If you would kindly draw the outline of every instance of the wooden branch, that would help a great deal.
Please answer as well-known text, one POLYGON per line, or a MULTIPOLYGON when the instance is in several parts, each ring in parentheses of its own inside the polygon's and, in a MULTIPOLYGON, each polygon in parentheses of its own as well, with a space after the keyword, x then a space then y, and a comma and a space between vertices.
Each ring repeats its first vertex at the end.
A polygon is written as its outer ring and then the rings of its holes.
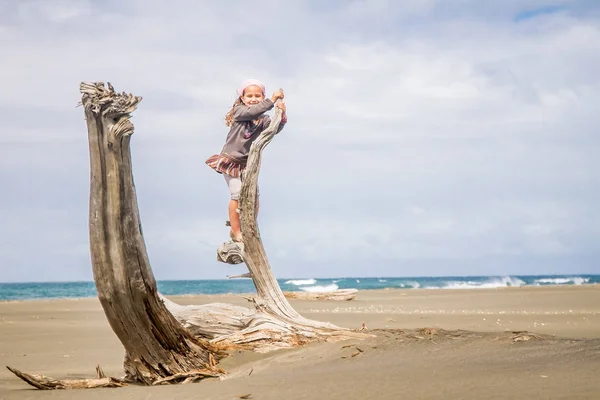
POLYGON ((345 301, 349 301, 355 299, 358 289, 341 289, 336 291, 328 292, 284 292, 285 297, 289 299, 320 300, 328 300, 345 301))
POLYGON ((192 383, 203 379, 209 377, 217 377, 221 374, 216 374, 214 370, 206 369, 201 370, 191 371, 183 373, 179 373, 171 376, 154 381, 152 385, 161 385, 175 383, 192 383))
POLYGON ((255 303, 259 311, 272 315, 290 324, 312 329, 314 334, 319 329, 323 333, 334 330, 341 331, 346 330, 330 324, 307 319, 299 315, 288 302, 272 272, 260 235, 256 218, 256 210, 258 179, 261 164, 262 152, 267 145, 271 142, 277 131, 282 118, 282 110, 276 107, 270 126, 259 135, 250 148, 247 165, 243 176, 239 199, 240 218, 242 234, 244 239, 243 258, 251 274, 258 295, 255 303))
POLYGON ((271 142, 277 131, 282 118, 282 110, 276 107, 270 126, 259 135, 250 148, 246 170, 243 176, 239 199, 240 219, 242 234, 244 241, 244 249, 243 258, 251 274, 262 305, 270 313, 291 321, 299 321, 303 318, 292 308, 285 298, 271 270, 261 238, 256 218, 257 187, 263 149, 271 142))
POLYGON ((30 385, 42 390, 69 389, 76 389, 99 388, 101 387, 110 388, 126 386, 125 382, 119 379, 105 376, 99 367, 97 367, 98 378, 94 379, 79 379, 59 380, 42 375, 36 375, 28 374, 7 366, 7 369, 30 385))
POLYGON ((252 277, 250 273, 242 273, 244 274, 232 275, 227 275, 227 278, 230 279, 246 278, 250 278, 252 277))

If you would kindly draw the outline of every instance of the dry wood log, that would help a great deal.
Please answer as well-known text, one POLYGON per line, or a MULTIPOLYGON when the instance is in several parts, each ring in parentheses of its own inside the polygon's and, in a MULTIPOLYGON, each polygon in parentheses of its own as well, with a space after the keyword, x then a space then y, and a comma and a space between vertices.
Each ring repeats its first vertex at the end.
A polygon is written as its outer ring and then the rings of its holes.
POLYGON ((234 305, 219 303, 212 303, 204 305, 180 305, 160 295, 166 307, 187 330, 197 337, 209 340, 222 336, 231 334, 246 328, 257 313, 249 308, 234 305))
POLYGON ((97 388, 104 387, 108 388, 121 387, 126 385, 126 383, 119 379, 105 376, 99 366, 96 367, 98 378, 82 379, 58 380, 42 375, 35 375, 24 373, 16 369, 9 367, 7 369, 26 382, 35 387, 41 390, 68 389, 76 389, 97 388))
MULTIPOLYGON (((98 83, 81 83, 80 89, 88 130, 91 172, 89 215, 90 248, 94 278, 99 298, 109 323, 125 348, 125 381, 149 385, 158 382, 178 382, 210 376, 216 377, 224 373, 211 361, 222 356, 215 346, 204 340, 196 338, 179 323, 159 298, 155 279, 151 270, 142 233, 132 172, 129 143, 134 128, 130 118, 142 97, 115 92, 112 86, 98 83)), ((79 387, 95 387, 97 380, 80 380, 79 387)), ((35 377, 21 373, 16 375, 35 386, 35 377)), ((74 387, 74 382, 60 381, 55 387, 74 387)), ((39 385, 51 388, 52 384, 46 382, 39 385)))
POLYGON ((321 300, 349 301, 355 299, 358 289, 340 289, 335 291, 327 292, 284 292, 285 297, 289 299, 321 300))

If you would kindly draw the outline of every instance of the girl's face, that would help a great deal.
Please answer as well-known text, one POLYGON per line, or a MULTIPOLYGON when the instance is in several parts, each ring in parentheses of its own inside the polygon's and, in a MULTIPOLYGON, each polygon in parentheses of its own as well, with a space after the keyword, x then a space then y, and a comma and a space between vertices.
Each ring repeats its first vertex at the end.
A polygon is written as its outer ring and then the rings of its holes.
POLYGON ((247 106, 257 104, 263 101, 265 97, 260 86, 252 85, 245 88, 242 98, 243 103, 247 106))

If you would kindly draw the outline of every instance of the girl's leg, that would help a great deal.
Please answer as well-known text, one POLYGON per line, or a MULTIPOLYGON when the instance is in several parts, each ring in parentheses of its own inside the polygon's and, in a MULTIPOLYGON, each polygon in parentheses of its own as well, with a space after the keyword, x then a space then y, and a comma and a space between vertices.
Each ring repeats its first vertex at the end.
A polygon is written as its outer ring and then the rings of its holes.
POLYGON ((231 238, 235 241, 240 242, 242 241, 241 227, 240 223, 240 219, 238 211, 238 200, 231 199, 229 203, 228 209, 229 219, 231 227, 230 234, 231 238))
POLYGON ((239 205, 238 200, 241 187, 241 179, 232 177, 228 175, 224 174, 224 177, 229 189, 230 195, 230 199, 228 207, 228 214, 231 227, 230 233, 230 237, 235 241, 241 242, 242 238, 240 220, 238 210, 239 205))
MULTIPOLYGON (((224 174, 224 176, 229 188, 231 198, 228 207, 228 212, 231 229, 230 232, 230 236, 234 241, 241 242, 243 241, 241 230, 240 217, 238 210, 239 206, 239 202, 238 201, 242 183, 241 178, 234 178, 224 174)), ((257 195, 255 212, 255 216, 258 217, 260 192, 257 187, 257 195)))

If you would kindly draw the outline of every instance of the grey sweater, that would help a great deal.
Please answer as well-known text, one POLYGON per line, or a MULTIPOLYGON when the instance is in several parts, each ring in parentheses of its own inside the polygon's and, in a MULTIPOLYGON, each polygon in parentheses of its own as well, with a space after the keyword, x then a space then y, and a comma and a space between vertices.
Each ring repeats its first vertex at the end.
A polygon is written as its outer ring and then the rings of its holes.
MULTIPOLYGON (((267 111, 274 107, 274 103, 270 99, 266 99, 255 105, 247 106, 243 104, 236 106, 233 113, 233 121, 221 152, 226 154, 241 162, 246 162, 252 142, 258 137, 263 130, 267 129, 271 122, 271 118, 267 115, 262 115, 267 111)), ((285 125, 286 121, 282 120, 276 133, 279 133, 285 125)))

